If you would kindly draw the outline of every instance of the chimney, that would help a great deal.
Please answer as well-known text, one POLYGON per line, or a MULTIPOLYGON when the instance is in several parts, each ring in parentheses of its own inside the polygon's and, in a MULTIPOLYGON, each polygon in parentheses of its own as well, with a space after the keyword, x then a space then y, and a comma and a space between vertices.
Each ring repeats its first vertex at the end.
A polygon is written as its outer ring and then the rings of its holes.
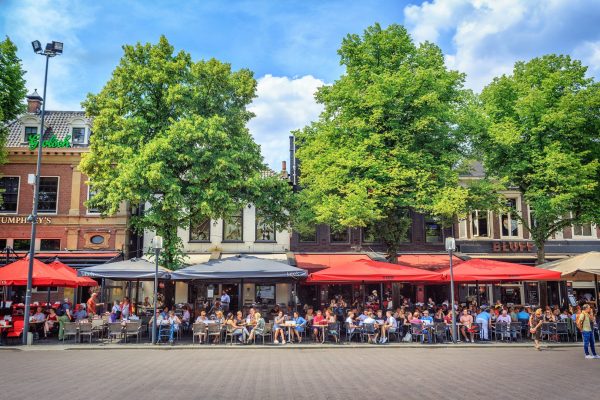
POLYGON ((27 102, 27 112, 36 114, 40 112, 41 106, 43 100, 41 96, 38 94, 37 89, 34 89, 34 92, 26 96, 27 102))
POLYGON ((281 163, 282 167, 281 172, 281 176, 286 179, 288 178, 287 168, 287 164, 285 160, 284 159, 281 163))

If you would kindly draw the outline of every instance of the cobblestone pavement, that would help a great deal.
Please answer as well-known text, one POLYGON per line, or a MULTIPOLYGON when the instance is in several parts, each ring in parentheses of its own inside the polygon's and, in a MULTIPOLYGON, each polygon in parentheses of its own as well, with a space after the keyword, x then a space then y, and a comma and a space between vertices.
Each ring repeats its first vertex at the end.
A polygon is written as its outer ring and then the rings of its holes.
POLYGON ((600 360, 584 360, 582 348, 551 348, 538 353, 530 348, 483 348, 479 349, 427 348, 406 348, 268 349, 188 349, 164 348, 159 350, 104 349, 94 350, 22 351, 10 349, 0 350, 0 398, 5 400, 38 398, 51 399, 212 399, 311 399, 387 399, 512 399, 593 399, 600 388, 600 360))

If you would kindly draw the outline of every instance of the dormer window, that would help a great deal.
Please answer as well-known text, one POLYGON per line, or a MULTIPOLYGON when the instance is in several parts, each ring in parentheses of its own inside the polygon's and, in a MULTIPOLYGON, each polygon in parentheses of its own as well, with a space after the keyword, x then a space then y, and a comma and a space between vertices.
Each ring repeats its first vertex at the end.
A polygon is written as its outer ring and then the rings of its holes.
POLYGON ((38 128, 35 126, 26 126, 25 129, 25 141, 27 144, 30 140, 30 137, 35 136, 38 134, 38 128))
POLYGON ((84 127, 73 127, 72 130, 72 143, 73 145, 78 144, 85 144, 86 142, 85 129, 84 127))

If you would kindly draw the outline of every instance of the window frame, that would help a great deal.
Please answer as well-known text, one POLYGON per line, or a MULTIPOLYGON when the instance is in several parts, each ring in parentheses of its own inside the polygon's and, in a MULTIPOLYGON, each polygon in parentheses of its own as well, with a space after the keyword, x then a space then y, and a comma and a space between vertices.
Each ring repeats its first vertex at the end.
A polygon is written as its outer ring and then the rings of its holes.
POLYGON ((302 234, 298 231, 296 231, 298 239, 298 243, 315 244, 318 242, 317 233, 317 227, 315 224, 313 229, 314 233, 314 240, 302 240, 302 234))
POLYGON ((441 221, 435 221, 435 217, 427 215, 424 215, 423 221, 423 225, 424 243, 427 244, 438 244, 442 243, 443 244, 445 239, 444 228, 441 223, 441 221), (431 242, 427 240, 427 223, 430 222, 434 222, 439 226, 440 234, 440 239, 439 241, 431 242))
POLYGON ((491 226, 492 216, 489 210, 472 210, 469 214, 470 225, 471 231, 471 237, 474 238, 486 240, 490 240, 492 237, 492 231, 491 226), (479 220, 479 216, 481 212, 486 212, 487 226, 486 232, 487 236, 481 236, 480 231, 479 220), (477 223, 477 236, 475 233, 475 223, 477 223), (475 213, 477 214, 477 218, 473 219, 475 213))
POLYGON ((259 213, 257 210, 255 213, 255 242, 260 243, 276 243, 277 241, 277 233, 275 223, 271 224, 266 224, 265 222, 259 223, 259 219, 262 219, 259 217, 259 213), (258 230, 259 225, 268 226, 272 228, 273 235, 273 239, 263 240, 264 239, 259 239, 258 230))
MULTIPOLYGON (((510 212, 499 212, 498 218, 500 239, 523 239, 523 227, 521 223, 518 219, 515 219, 517 223, 517 236, 509 235, 503 235, 503 228, 502 219, 503 215, 507 215, 509 218, 509 220, 513 220, 510 217, 512 213, 510 212)), ((521 203, 521 199, 520 195, 512 195, 508 194, 510 195, 505 195, 506 200, 515 200, 515 212, 519 214, 522 213, 521 203)))
MULTIPOLYGON (((331 226, 328 226, 329 230, 329 243, 335 245, 341 245, 350 244, 351 236, 350 228, 348 227, 346 227, 347 239, 346 241, 336 241, 332 240, 332 235, 334 231, 331 228, 331 226)), ((342 232, 341 230, 340 233, 342 232)))
POLYGON ((13 238, 12 248, 14 251, 18 251, 20 252, 25 251, 29 251, 30 250, 31 242, 30 238, 15 238, 14 240, 13 238), (21 250, 15 249, 15 241, 27 241, 30 243, 26 246, 28 247, 24 250, 21 250))
MULTIPOLYGON (((575 226, 579 226, 583 227, 584 224, 577 224, 573 223, 569 226, 571 226, 571 230, 572 234, 571 235, 573 240, 595 240, 599 239, 597 232, 597 227, 594 223, 589 223, 591 231, 591 233, 589 236, 585 235, 576 235, 575 230, 575 226)), ((572 217, 572 213, 570 213, 571 219, 572 217)))
POLYGON ((376 241, 369 241, 365 240, 365 229, 369 227, 361 227, 360 231, 361 237, 361 243, 368 244, 382 244, 383 241, 382 240, 380 236, 379 236, 374 240, 376 241))
POLYGON ((29 140, 27 130, 33 128, 35 128, 36 132, 35 134, 38 135, 40 130, 40 126, 38 125, 34 125, 24 124, 23 127, 23 144, 25 144, 29 143, 29 140))
POLYGON ((62 240, 59 238, 41 238, 40 240, 40 244, 39 251, 45 251, 50 252, 55 251, 59 251, 61 250, 62 240), (58 249, 43 249, 42 245, 42 241, 44 241, 45 240, 57 240, 59 243, 58 249))
POLYGON ((192 225, 190 220, 190 223, 188 239, 188 243, 211 243, 211 239, 210 241, 211 236, 212 226, 212 222, 213 222, 211 218, 205 217, 206 218, 201 221, 204 222, 207 218, 208 222, 208 240, 192 239, 192 225))
MULTIPOLYGON (((89 207, 86 206, 86 215, 93 215, 91 216, 97 215, 101 215, 101 212, 99 211, 91 211, 89 207)), ((90 200, 92 196, 90 194, 92 189, 92 185, 88 184, 86 184, 87 188, 87 194, 86 198, 88 202, 90 200)))
POLYGON ((226 239, 225 236, 225 231, 227 224, 226 220, 229 218, 233 217, 237 217, 237 215, 232 215, 223 217, 222 220, 222 242, 225 243, 243 243, 244 241, 244 208, 246 207, 242 207, 240 210, 239 216, 240 220, 240 231, 241 235, 240 239, 226 239))
POLYGON ((87 129, 85 126, 81 125, 72 125, 71 128, 71 145, 73 146, 77 145, 84 146, 88 144, 87 141, 87 129), (83 133, 82 140, 81 142, 76 142, 74 136, 74 130, 76 129, 83 129, 83 133))
POLYGON ((56 207, 55 211, 45 211, 39 210, 39 205, 40 204, 39 197, 39 191, 38 194, 38 214, 55 215, 57 215, 59 211, 59 207, 60 185, 60 176, 40 176, 40 186, 41 184, 41 179, 44 178, 57 178, 56 202, 56 207))
MULTIPOLYGON (((17 192, 16 209, 13 213, 13 211, 6 211, 0 210, 0 215, 14 215, 18 214, 19 210, 19 206, 21 190, 20 189, 21 180, 21 176, 11 175, 5 175, 1 177, 0 178, 0 179, 9 178, 17 178, 18 182, 17 187, 17 192)), ((0 193, 0 196, 3 196, 3 193, 0 193)))

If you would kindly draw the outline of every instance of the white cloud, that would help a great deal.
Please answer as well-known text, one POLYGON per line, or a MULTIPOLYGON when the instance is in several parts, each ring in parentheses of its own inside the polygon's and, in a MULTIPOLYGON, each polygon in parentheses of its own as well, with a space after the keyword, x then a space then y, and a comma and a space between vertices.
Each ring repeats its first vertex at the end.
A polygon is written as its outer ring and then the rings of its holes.
POLYGON ((281 160, 289 160, 289 135, 292 130, 300 129, 312 121, 317 119, 323 107, 315 102, 314 95, 318 87, 326 84, 321 80, 309 75, 291 78, 287 77, 276 77, 269 74, 258 79, 257 96, 249 108, 257 116, 249 122, 249 129, 257 143, 261 145, 261 150, 265 160, 271 168, 277 171, 281 170, 281 160))
MULTIPOLYGON (((510 72, 516 61, 525 60, 548 53, 570 54, 584 58, 584 62, 598 62, 594 50, 600 35, 595 27, 600 16, 600 3, 581 0, 551 0, 542 2, 522 0, 431 0, 418 6, 412 5, 404 8, 405 20, 408 29, 417 41, 438 41, 445 35, 451 37, 451 42, 446 46, 442 44, 446 52, 446 63, 451 68, 467 73, 467 86, 478 91, 491 81, 493 77, 510 72)), ((597 66, 594 71, 599 72, 597 66)))
POLYGON ((24 68, 27 72, 25 76, 28 93, 37 88, 42 96, 44 73, 44 58, 33 53, 31 46, 31 41, 38 40, 44 45, 54 40, 64 43, 64 54, 50 60, 48 81, 47 108, 53 110, 80 110, 79 102, 84 98, 69 98, 70 93, 80 93, 81 84, 79 80, 81 76, 78 70, 81 66, 80 61, 87 54, 87 50, 80 40, 78 35, 81 30, 93 21, 93 15, 94 9, 90 8, 89 3, 66 0, 26 0, 15 3, 10 13, 5 16, 5 24, 12 40, 17 44, 24 68))
POLYGON ((600 74, 600 40, 595 42, 584 42, 574 50, 573 54, 576 58, 581 59, 583 63, 589 67, 589 72, 596 76, 600 74))

